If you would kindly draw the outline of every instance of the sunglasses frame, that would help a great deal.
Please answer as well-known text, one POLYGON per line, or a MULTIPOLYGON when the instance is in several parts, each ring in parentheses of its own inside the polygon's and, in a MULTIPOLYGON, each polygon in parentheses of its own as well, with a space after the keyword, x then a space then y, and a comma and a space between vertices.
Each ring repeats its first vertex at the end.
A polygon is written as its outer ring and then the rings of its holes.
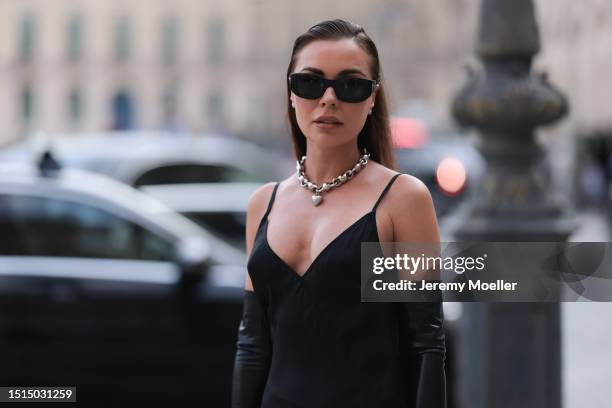
POLYGON ((337 98, 342 101, 348 103, 360 103, 368 99, 380 84, 380 80, 373 80, 365 78, 345 77, 345 78, 329 80, 317 74, 307 73, 293 73, 288 76, 289 85, 289 89, 300 98, 312 100, 319 99, 322 97, 330 86, 333 88, 337 98), (350 79, 353 80, 355 79, 370 82, 372 86, 369 94, 364 99, 357 101, 347 101, 340 96, 338 90, 342 85, 342 83, 350 79), (292 89, 292 78, 297 76, 307 76, 316 78, 324 85, 323 90, 320 96, 312 98, 301 96, 292 89))

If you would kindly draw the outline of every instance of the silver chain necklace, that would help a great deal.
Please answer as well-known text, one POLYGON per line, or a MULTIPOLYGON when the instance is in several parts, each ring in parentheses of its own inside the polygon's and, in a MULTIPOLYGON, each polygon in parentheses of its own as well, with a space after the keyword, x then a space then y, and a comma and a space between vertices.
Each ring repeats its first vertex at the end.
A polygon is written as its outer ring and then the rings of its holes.
POLYGON ((323 200, 322 194, 335 187, 337 187, 343 184, 349 180, 364 167, 365 167, 368 162, 370 155, 364 147, 364 153, 352 169, 348 170, 339 176, 336 177, 329 182, 324 183, 320 186, 308 180, 304 172, 304 163, 306 159, 305 154, 301 159, 296 161, 297 176, 300 186, 314 192, 311 198, 313 206, 318 206, 323 200))

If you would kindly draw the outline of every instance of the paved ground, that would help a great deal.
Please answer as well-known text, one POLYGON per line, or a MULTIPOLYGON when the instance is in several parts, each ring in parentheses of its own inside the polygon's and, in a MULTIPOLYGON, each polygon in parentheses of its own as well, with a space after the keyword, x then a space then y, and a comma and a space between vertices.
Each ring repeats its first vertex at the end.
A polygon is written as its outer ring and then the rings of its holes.
MULTIPOLYGON (((612 324, 610 324, 612 316, 612 303, 580 303, 562 303, 562 350, 563 408, 588 408, 610 407, 610 379, 612 372, 612 324)), ((596 212, 584 212, 577 215, 581 226, 570 238, 571 241, 582 242, 610 242, 610 230, 605 218, 596 212)))

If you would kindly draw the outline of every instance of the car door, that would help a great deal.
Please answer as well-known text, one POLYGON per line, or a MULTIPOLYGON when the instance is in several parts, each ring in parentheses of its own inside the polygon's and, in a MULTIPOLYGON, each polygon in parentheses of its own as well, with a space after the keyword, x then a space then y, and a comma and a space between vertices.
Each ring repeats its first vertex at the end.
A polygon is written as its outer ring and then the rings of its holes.
POLYGON ((5 354, 0 375, 0 384, 29 385, 77 385, 78 400, 108 404, 118 402, 193 402, 221 406, 227 404, 235 335, 240 305, 205 300, 196 288, 185 289, 179 286, 180 271, 173 259, 174 243, 144 228, 132 221, 102 208, 68 199, 30 195, 0 195, 0 311, 0 336, 5 354))

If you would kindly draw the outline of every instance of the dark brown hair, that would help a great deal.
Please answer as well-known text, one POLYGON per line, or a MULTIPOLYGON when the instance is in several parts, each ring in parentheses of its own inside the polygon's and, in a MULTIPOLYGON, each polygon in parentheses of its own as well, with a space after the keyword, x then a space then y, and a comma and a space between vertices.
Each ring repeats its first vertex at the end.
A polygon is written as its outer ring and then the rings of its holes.
MULTIPOLYGON (((372 159, 391 169, 395 169, 395 159, 392 144, 388 111, 384 88, 382 81, 382 75, 377 48, 374 43, 361 26, 347 21, 337 19, 332 21, 324 21, 313 26, 295 40, 287 73, 287 77, 291 74, 294 68, 298 53, 307 45, 316 40, 354 39, 357 43, 371 58, 370 68, 375 80, 380 81, 375 104, 371 114, 367 118, 363 128, 358 137, 358 146, 360 150, 366 147, 372 159)), ((306 154, 306 139, 298 125, 294 110, 288 102, 287 110, 294 150, 294 154, 297 160, 306 154)), ((289 101, 291 92, 287 78, 287 101, 289 101)))

